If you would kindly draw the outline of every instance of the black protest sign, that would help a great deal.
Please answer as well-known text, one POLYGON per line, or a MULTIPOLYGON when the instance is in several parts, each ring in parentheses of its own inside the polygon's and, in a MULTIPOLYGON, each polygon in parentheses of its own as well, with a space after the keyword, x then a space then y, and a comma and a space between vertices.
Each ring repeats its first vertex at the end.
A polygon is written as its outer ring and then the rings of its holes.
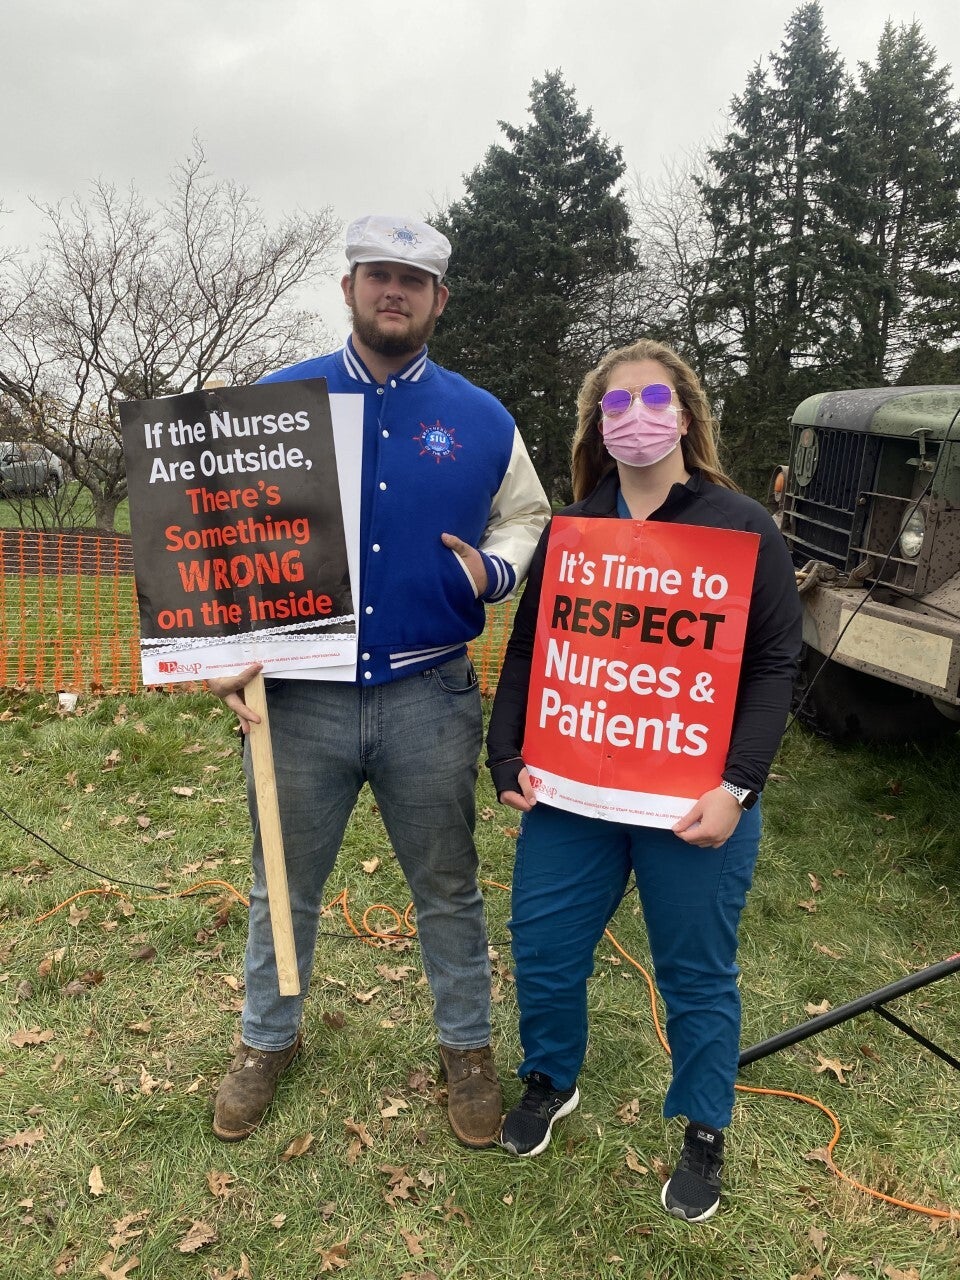
POLYGON ((352 663, 355 659, 356 633, 334 434, 324 379, 202 390, 121 406, 145 681, 153 682, 221 675, 251 660, 264 661, 266 671, 352 663))

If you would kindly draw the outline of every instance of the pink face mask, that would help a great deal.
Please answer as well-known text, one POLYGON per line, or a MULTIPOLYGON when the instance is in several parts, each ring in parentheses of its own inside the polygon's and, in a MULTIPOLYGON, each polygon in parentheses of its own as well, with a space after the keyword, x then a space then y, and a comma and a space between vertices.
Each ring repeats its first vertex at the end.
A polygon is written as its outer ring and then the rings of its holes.
POLYGON ((605 446, 612 457, 628 465, 642 467, 653 465, 668 456, 679 445, 678 409, 672 404, 649 408, 638 396, 627 410, 612 417, 602 415, 602 433, 605 446))

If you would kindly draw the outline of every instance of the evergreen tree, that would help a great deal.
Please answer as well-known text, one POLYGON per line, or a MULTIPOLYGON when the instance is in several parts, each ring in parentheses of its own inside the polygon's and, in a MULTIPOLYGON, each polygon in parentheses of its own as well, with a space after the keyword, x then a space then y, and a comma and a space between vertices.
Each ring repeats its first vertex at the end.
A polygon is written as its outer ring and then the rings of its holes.
POLYGON ((851 91, 848 111, 852 139, 867 173, 864 238, 883 283, 881 289, 865 291, 855 300, 863 333, 865 372, 871 381, 883 381, 892 371, 902 367, 912 347, 929 342, 945 319, 956 324, 957 312, 950 316, 948 274, 951 261, 956 270, 956 224, 959 219, 958 192, 960 185, 960 106, 952 99, 948 69, 935 67, 936 54, 916 22, 898 27, 888 21, 880 40, 874 65, 860 63, 859 85, 851 91))
POLYGON ((557 500, 569 493, 569 449, 576 413, 576 393, 583 375, 608 347, 635 337, 631 270, 635 263, 627 206, 618 188, 624 169, 620 146, 611 146, 593 126, 592 113, 579 111, 574 94, 557 71, 533 83, 530 100, 531 123, 523 128, 499 122, 508 144, 490 146, 483 161, 465 180, 466 194, 437 220, 454 245, 448 279, 453 299, 433 341, 432 351, 441 361, 497 394, 515 417, 546 489, 557 500))
POLYGON ((839 385, 860 343, 848 300, 856 273, 858 289, 876 287, 849 217, 860 185, 855 153, 843 136, 845 75, 841 58, 828 44, 819 3, 804 3, 791 16, 779 54, 772 55, 769 76, 759 64, 751 72, 744 93, 732 101, 733 129, 710 155, 716 176, 704 184, 705 204, 719 239, 706 319, 725 322, 733 336, 728 351, 732 379, 722 391, 723 427, 728 456, 737 456, 736 477, 751 491, 762 494, 771 466, 786 455, 789 411, 809 390, 839 385))

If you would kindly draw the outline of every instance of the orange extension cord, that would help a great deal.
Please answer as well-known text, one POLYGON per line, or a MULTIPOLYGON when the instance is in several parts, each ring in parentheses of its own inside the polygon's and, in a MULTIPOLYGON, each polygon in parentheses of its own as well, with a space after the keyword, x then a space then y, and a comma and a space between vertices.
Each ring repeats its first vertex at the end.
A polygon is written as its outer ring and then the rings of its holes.
MULTIPOLYGON (((920 1205, 888 1195, 859 1182, 842 1171, 835 1163, 833 1154, 841 1135, 841 1125, 834 1112, 813 1097, 789 1091, 736 1084, 735 1089, 739 1092, 785 1098, 812 1106, 829 1118, 833 1126, 833 1134, 823 1153, 825 1164, 834 1175, 855 1189, 877 1200, 933 1218, 960 1221, 960 1211, 920 1205)), ((347 926, 356 937, 371 946, 378 946, 385 942, 416 937, 416 929, 411 919, 413 904, 409 903, 402 914, 389 904, 375 903, 368 906, 361 917, 361 928, 355 924, 348 907, 348 891, 345 887, 324 909, 324 914, 339 906, 347 926), (374 929, 369 920, 375 912, 385 912, 395 922, 395 929, 390 932, 374 929)), ((648 989, 653 1026, 663 1050, 669 1055, 670 1049, 658 1015, 656 988, 650 974, 619 942, 608 928, 603 934, 619 954, 643 976, 648 989)), ((188 897, 210 888, 223 888, 246 907, 250 903, 231 883, 221 880, 204 880, 176 893, 145 895, 144 901, 188 897)), ((128 897, 121 890, 103 887, 79 891, 36 919, 38 924, 85 895, 128 897)), ((485 879, 482 884, 507 891, 509 886, 485 879)))

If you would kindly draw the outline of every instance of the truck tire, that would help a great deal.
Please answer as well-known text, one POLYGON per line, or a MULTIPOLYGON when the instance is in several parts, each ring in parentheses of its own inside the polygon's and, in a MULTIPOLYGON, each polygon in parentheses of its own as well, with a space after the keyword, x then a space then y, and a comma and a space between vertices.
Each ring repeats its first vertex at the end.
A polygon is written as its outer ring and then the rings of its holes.
POLYGON ((942 715, 927 696, 880 679, 830 660, 824 661, 825 656, 805 644, 802 654, 794 706, 799 720, 815 731, 835 741, 877 744, 930 740, 957 733, 957 723, 942 715))

